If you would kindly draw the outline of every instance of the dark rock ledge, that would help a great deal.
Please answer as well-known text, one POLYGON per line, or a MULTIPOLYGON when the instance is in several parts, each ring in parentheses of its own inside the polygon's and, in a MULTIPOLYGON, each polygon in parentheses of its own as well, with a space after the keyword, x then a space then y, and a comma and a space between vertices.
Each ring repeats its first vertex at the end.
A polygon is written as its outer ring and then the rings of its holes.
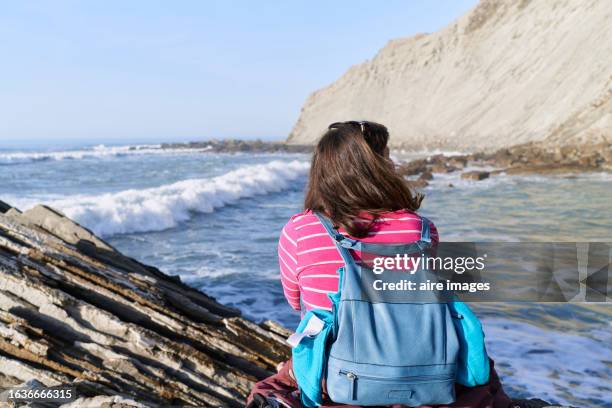
POLYGON ((480 181, 499 174, 516 175, 537 174, 541 175, 568 174, 592 172, 612 172, 612 143, 606 142, 580 145, 551 146, 540 143, 530 143, 511 147, 491 152, 484 152, 447 156, 443 154, 439 154, 401 164, 397 170, 406 177, 411 177, 409 184, 416 188, 426 187, 435 174, 456 172, 461 173, 461 179, 480 181), (496 170, 477 169, 480 167, 492 167, 496 170), (472 169, 466 170, 469 165, 472 169))
MULTIPOLYGON (((23 213, 0 200, 0 390, 13 387, 74 386, 78 399, 70 403, 29 404, 34 408, 60 407, 64 408, 103 407, 111 408, 188 406, 193 407, 242 407, 253 382, 271 374, 278 363, 286 360, 291 355, 283 340, 291 333, 274 322, 254 323, 241 317, 238 310, 220 304, 210 297, 182 283, 178 277, 166 275, 157 269, 125 256, 86 229, 49 207, 38 206, 23 213)), ((520 407, 541 408, 550 405, 542 400, 520 400, 520 407)), ((0 407, 7 395, 0 392, 0 407)))
POLYGON ((162 149, 199 149, 206 152, 225 153, 311 153, 315 147, 311 145, 290 144, 285 142, 280 142, 256 140, 226 139, 211 139, 213 140, 203 141, 180 143, 163 143, 161 146, 162 149))

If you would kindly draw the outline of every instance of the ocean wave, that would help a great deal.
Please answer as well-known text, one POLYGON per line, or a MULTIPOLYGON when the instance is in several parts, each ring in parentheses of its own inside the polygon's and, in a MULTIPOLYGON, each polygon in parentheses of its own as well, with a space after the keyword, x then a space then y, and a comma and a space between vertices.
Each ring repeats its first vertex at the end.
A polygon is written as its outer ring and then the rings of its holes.
POLYGON ((53 151, 40 151, 0 152, 0 164, 17 164, 57 160, 80 160, 90 158, 119 157, 119 156, 138 155, 165 154, 180 152, 200 152, 207 149, 162 149, 160 144, 154 145, 142 145, 110 146, 100 145, 89 148, 71 150, 53 151))
POLYGON ((166 230, 190 219, 193 213, 209 213, 216 209, 236 202, 241 199, 269 193, 279 192, 290 187, 292 182, 305 176, 309 168, 309 162, 296 160, 286 161, 275 160, 268 163, 244 166, 217 177, 205 179, 189 179, 158 187, 145 189, 134 189, 92 196, 76 195, 49 201, 44 203, 63 212, 69 217, 94 231, 98 236, 108 236, 117 234, 166 230))

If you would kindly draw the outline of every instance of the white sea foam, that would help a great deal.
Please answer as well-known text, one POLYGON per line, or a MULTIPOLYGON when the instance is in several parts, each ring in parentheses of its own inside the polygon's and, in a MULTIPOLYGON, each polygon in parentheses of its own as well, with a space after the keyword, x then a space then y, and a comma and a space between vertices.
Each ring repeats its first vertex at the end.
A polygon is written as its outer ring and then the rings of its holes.
MULTIPOLYGON (((306 175, 309 168, 309 162, 295 160, 287 162, 277 160, 262 164, 244 166, 217 177, 185 180, 154 188, 125 190, 120 192, 97 195, 76 195, 44 202, 62 211, 68 216, 102 236, 135 232, 158 231, 174 227, 180 223, 188 220, 194 212, 207 213, 247 197, 281 191, 289 187, 292 182, 306 175)), ((18 200, 17 205, 26 208, 34 204, 32 199, 18 200)))
POLYGON ((207 150, 206 148, 200 149, 162 149, 160 144, 152 145, 143 145, 111 146, 100 145, 89 148, 71 150, 51 151, 20 151, 16 152, 8 151, 0 152, 0 164, 13 164, 26 163, 51 160, 80 160, 88 158, 98 158, 134 155, 169 154, 178 152, 183 153, 199 152, 207 150))
POLYGON ((581 334, 562 333, 544 329, 528 323, 496 318, 483 319, 483 325, 486 336, 488 352, 496 362, 496 368, 508 390, 558 403, 567 404, 574 401, 590 401, 597 400, 612 403, 610 397, 612 389, 604 384, 610 384, 611 371, 608 365, 612 339, 609 329, 603 330, 603 339, 594 339, 581 334))
MULTIPOLYGON (((497 186, 501 184, 518 184, 529 183, 533 184, 544 183, 549 186, 553 183, 567 182, 569 180, 582 180, 594 182, 600 181, 605 182, 612 180, 612 173, 604 171, 598 172, 585 172, 550 174, 512 174, 510 175, 505 172, 496 173, 483 180, 468 180, 460 178, 463 173, 474 171, 484 171, 491 172, 503 170, 493 166, 468 166, 461 170, 448 173, 435 173, 434 178, 430 181, 428 189, 435 188, 446 187, 450 184, 457 188, 466 188, 471 190, 480 189, 486 189, 497 186)), ((412 176, 407 179, 417 179, 417 176, 412 176)))

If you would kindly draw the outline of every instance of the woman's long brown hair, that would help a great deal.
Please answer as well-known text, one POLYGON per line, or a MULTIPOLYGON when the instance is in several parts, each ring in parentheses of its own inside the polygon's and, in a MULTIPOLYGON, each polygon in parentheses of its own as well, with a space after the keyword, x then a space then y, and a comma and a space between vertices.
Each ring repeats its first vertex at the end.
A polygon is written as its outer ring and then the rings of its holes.
POLYGON ((418 210, 423 196, 412 194, 405 181, 396 171, 392 161, 388 157, 387 146, 389 135, 385 126, 371 122, 343 122, 332 124, 317 144, 313 155, 304 207, 308 210, 322 212, 332 219, 335 225, 343 228, 353 237, 363 237, 367 235, 376 219, 383 213, 405 209, 413 211, 418 210), (359 216, 365 212, 371 215, 371 222, 364 222, 359 216))

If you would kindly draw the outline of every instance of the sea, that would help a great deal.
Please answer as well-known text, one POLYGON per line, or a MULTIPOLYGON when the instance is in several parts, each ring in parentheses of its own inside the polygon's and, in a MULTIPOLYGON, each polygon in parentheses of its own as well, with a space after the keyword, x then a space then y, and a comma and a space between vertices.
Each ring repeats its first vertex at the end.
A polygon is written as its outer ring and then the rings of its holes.
MULTIPOLYGON (((282 294, 276 251, 280 231, 291 215, 301 211, 310 158, 308 154, 213 153, 205 149, 163 149, 157 144, 107 145, 85 145, 57 148, 0 148, 0 199, 25 210, 41 202, 54 207, 93 231, 125 254, 152 265, 215 297, 218 301, 241 309, 245 316, 258 321, 273 319, 294 330, 301 316, 289 307, 282 294)), ((607 303, 473 303, 473 308, 483 323, 488 348, 507 392, 514 397, 537 397, 551 402, 579 407, 612 407, 612 306, 607 303)), ((497 176, 478 182, 462 180, 457 173, 437 175, 424 190, 423 214, 435 222, 443 241, 612 241, 612 175, 608 173, 575 174, 551 176, 497 176)), ((394 152, 392 156, 397 163, 435 152, 394 152)))

